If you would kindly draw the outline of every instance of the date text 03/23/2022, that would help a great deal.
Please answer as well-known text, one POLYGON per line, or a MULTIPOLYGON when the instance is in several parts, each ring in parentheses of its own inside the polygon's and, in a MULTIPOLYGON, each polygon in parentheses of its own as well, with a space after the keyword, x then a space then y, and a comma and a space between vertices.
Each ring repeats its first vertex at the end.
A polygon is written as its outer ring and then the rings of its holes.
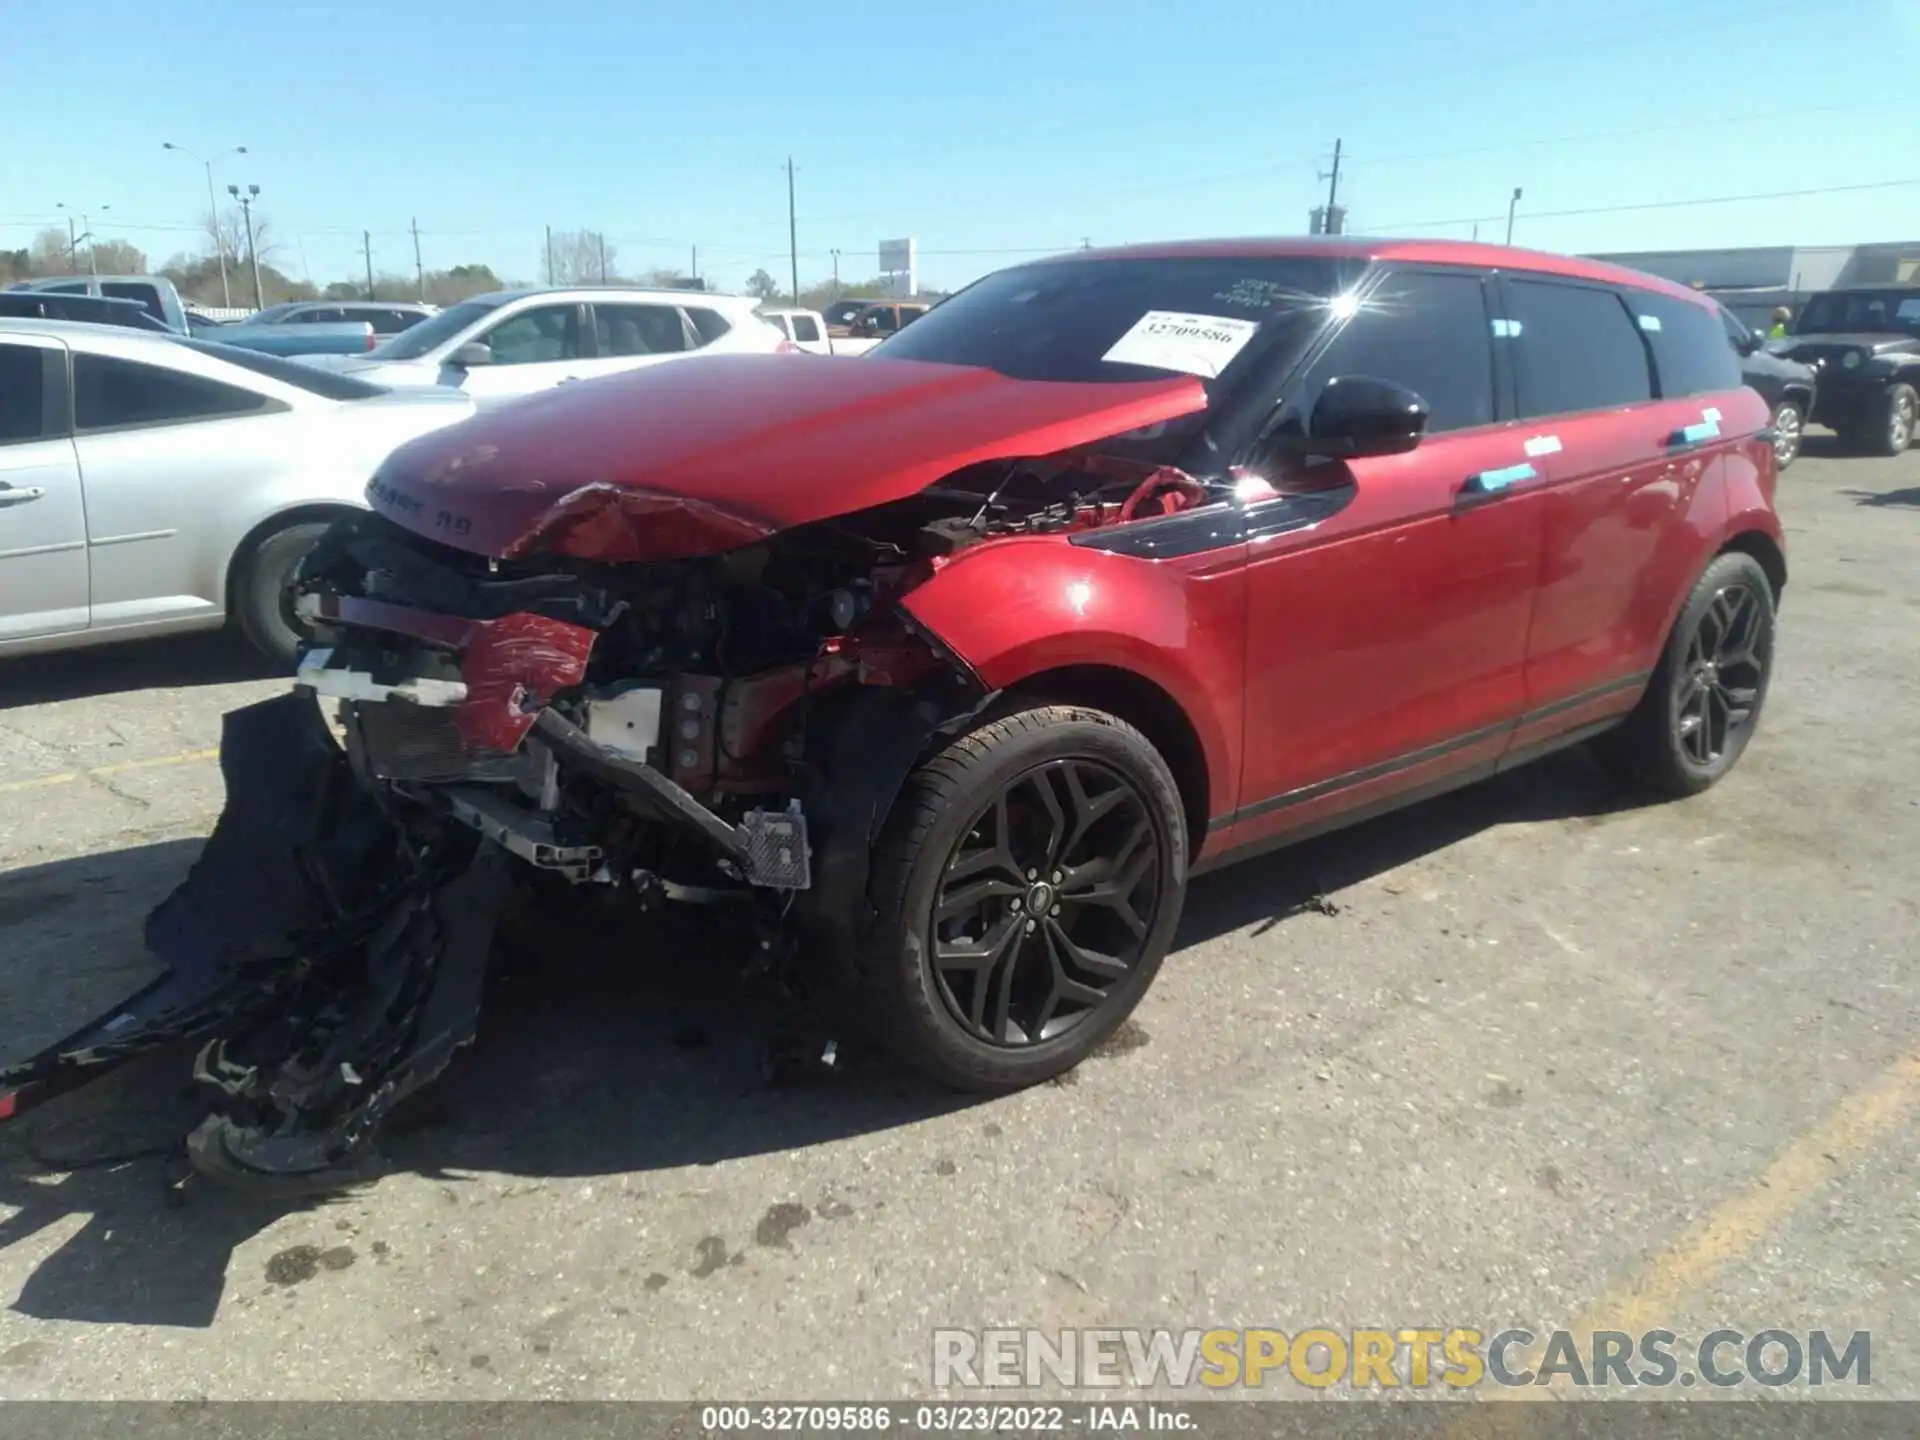
POLYGON ((702 1407, 699 1424, 704 1432, 868 1433, 1033 1435, 1071 1432, 1092 1435, 1118 1434, 1138 1431, 1189 1432, 1198 1429, 1197 1417, 1190 1411, 1147 1403, 1106 1403, 1085 1405, 960 1403, 879 1404, 863 1405, 710 1405, 702 1407))

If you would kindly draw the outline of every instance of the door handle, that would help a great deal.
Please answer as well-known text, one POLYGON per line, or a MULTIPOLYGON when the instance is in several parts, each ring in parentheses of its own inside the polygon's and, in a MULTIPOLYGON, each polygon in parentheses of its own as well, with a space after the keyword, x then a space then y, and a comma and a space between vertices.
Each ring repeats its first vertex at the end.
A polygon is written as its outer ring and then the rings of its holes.
POLYGON ((1467 477, 1460 493, 1470 496, 1495 496, 1506 492, 1514 485, 1537 477, 1537 469, 1527 462, 1515 465, 1483 471, 1467 477))
POLYGON ((0 482, 0 507, 30 502, 43 497, 45 493, 44 488, 37 487, 17 488, 6 482, 0 482))
POLYGON ((1667 437, 1666 444, 1669 450, 1685 450, 1695 448, 1719 437, 1721 432, 1718 420, 1704 420, 1673 432, 1667 437))

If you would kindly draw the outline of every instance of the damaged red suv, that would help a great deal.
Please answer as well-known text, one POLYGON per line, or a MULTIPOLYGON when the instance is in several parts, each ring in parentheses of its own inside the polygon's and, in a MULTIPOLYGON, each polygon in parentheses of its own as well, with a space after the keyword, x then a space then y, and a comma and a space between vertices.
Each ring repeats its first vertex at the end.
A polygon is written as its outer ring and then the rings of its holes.
POLYGON ((1766 404, 1743 384, 1714 309, 1668 282, 1583 261, 1454 243, 1319 240, 1181 244, 1073 254, 988 275, 857 361, 721 356, 558 389, 408 444, 370 482, 371 513, 335 527, 301 572, 298 605, 314 631, 293 693, 229 715, 222 754, 229 804, 190 879, 149 917, 148 940, 171 973, 98 1024, 0 1077, 0 1116, 50 1095, 151 1044, 194 1034, 215 1104, 189 1144, 203 1170, 244 1179, 340 1175, 389 1109, 473 1036, 494 915, 521 888, 613 894, 637 904, 706 904, 749 919, 749 945, 810 976, 914 1066, 956 1087, 1005 1091, 1066 1071, 1111 1033, 1154 980, 1194 873, 1589 740, 1626 773, 1674 795, 1705 789, 1738 761, 1765 702, 1785 566, 1766 404))

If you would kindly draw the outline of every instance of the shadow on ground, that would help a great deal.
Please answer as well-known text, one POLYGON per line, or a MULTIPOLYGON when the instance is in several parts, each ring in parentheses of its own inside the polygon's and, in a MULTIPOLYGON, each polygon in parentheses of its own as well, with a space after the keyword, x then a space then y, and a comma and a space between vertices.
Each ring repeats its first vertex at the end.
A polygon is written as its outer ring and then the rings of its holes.
MULTIPOLYGON (((877 1056, 852 1046, 836 1068, 787 1085, 768 1082, 761 1064, 780 1017, 772 990, 719 971, 697 943, 662 957, 633 936, 577 945, 554 944, 548 931, 536 954, 515 945, 492 991, 481 1039, 436 1086, 395 1117, 382 1142, 390 1168, 459 1183, 462 1172, 584 1177, 710 1163, 883 1131, 977 1103, 925 1084, 877 1056)), ((34 1269, 13 1308, 37 1318, 206 1327, 217 1313, 233 1248, 297 1206, 255 1203, 178 1178, 177 1143, 199 1114, 183 1054, 157 1056, 0 1131, 0 1248, 30 1243, 42 1232, 85 1221, 34 1269)), ((1177 945, 1187 948, 1241 927, 1271 928, 1338 891, 1490 827, 1547 818, 1598 817, 1625 806, 1584 752, 1575 750, 1459 793, 1196 880, 1177 945)), ((123 956, 111 987, 53 983, 54 968, 112 946, 84 929, 48 943, 62 913, 112 925, 134 948, 143 911, 184 874, 198 842, 179 842, 48 865, 0 877, 0 948, 43 973, 9 973, 0 992, 0 1038, 43 1045, 130 989, 123 956), (73 903, 117 885, 128 901, 101 922, 102 906, 73 903), (23 1021, 7 1004, 36 1011, 23 1021)))
POLYGON ((1920 509, 1920 485, 1881 492, 1858 490, 1849 490, 1842 492, 1864 507, 1920 509))
POLYGON ((273 665, 236 636, 223 630, 165 639, 121 642, 8 660, 0 664, 0 710, 61 702, 90 696, 111 695, 158 688, 188 688, 271 678, 277 673, 273 665))

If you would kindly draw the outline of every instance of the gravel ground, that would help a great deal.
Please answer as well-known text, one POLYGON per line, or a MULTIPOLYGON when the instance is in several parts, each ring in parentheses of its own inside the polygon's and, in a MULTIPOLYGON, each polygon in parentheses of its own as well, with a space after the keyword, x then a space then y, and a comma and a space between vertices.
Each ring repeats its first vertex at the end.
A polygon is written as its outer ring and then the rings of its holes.
MULTIPOLYGON (((548 953, 497 997, 482 1041, 390 1138, 391 1173, 366 1190, 301 1209, 251 1204, 199 1187, 171 1193, 159 1155, 186 1115, 176 1060, 151 1065, 0 1132, 0 1397, 162 1398, 912 1397, 928 1394, 934 1326, 1650 1328, 1873 1332, 1873 1394, 1920 1399, 1920 992, 1913 952, 1920 888, 1920 453, 1883 462, 1809 455, 1782 480, 1792 552, 1776 682, 1761 735, 1728 783, 1687 804, 1638 807, 1608 790, 1583 751, 1198 882, 1178 948, 1121 1041, 1063 1082, 990 1103, 955 1101, 860 1055, 827 1080, 775 1088, 758 1076, 765 1008, 689 955, 548 953)), ((0 678, 0 1054, 47 1042, 144 978, 140 919, 184 873, 222 800, 213 759, 221 711, 279 688, 218 637, 8 663, 0 678)))

